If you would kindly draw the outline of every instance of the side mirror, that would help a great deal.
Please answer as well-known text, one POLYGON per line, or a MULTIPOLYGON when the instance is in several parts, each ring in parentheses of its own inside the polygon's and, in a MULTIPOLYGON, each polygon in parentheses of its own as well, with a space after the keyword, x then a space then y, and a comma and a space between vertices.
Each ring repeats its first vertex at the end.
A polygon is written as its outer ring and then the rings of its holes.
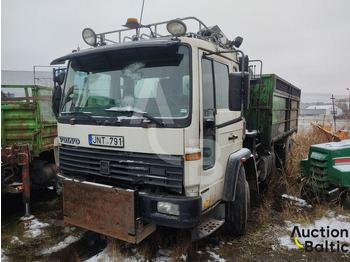
POLYGON ((242 101, 243 103, 243 107, 245 110, 249 108, 250 85, 250 76, 248 72, 234 72, 229 75, 229 109, 232 111, 241 111, 242 109, 242 101), (242 100, 243 97, 243 102, 242 100))
POLYGON ((249 59, 248 55, 245 55, 243 59, 243 57, 239 57, 239 62, 240 60, 239 66, 239 70, 242 71, 250 72, 249 71, 249 59), (242 62, 244 59, 244 70, 243 70, 242 65, 243 63, 242 62))
POLYGON ((55 85, 53 89, 52 98, 52 109, 56 117, 58 117, 60 104, 62 94, 62 90, 61 85, 63 84, 65 77, 65 72, 61 72, 60 74, 56 76, 54 74, 53 82, 54 80, 55 85))
POLYGON ((61 86, 63 84, 65 77, 65 72, 62 72, 56 76, 54 76, 53 81, 59 85, 61 86))

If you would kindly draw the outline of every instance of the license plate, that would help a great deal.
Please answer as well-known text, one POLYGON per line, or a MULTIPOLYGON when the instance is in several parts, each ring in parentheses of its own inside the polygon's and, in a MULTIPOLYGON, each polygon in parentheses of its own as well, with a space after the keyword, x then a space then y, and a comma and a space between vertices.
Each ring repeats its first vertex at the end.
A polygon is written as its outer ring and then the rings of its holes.
POLYGON ((124 137, 120 136, 94 135, 90 134, 89 137, 89 144, 91 145, 104 146, 115 147, 124 148, 124 137))

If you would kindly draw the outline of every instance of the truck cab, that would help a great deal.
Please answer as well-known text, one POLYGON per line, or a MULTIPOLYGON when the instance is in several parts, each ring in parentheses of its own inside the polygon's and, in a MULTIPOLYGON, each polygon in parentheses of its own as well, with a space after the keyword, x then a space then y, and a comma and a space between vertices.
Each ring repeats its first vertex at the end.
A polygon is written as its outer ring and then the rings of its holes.
POLYGON ((59 111, 57 151, 63 184, 63 197, 64 219, 69 223, 133 243, 139 242, 156 229, 156 225, 190 229, 194 240, 205 237, 225 223, 229 234, 240 235, 245 233, 250 194, 258 194, 257 156, 253 149, 243 148, 246 126, 243 111, 249 100, 249 73, 245 70, 248 63, 243 52, 237 49, 243 40, 239 37, 232 41, 228 40, 218 27, 208 27, 197 18, 189 17, 144 26, 132 19, 126 24, 129 28, 98 34, 89 29, 83 31, 84 39, 92 48, 72 53, 54 60, 52 65, 68 62, 59 111), (186 22, 197 24, 196 32, 186 32, 186 22), (160 35, 161 27, 167 27, 169 35, 160 35), (134 36, 122 38, 125 33, 135 31, 134 36), (117 40, 106 39, 115 34, 117 40), (150 32, 145 35, 142 30, 150 32))

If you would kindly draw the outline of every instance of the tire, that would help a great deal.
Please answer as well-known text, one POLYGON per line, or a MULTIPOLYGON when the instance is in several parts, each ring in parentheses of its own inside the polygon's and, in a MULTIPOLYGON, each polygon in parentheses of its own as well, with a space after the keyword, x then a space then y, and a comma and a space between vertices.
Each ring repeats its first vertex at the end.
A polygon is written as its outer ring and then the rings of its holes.
POLYGON ((245 234, 247 226, 248 209, 250 204, 250 198, 249 185, 246 180, 245 170, 241 165, 239 172, 236 188, 235 201, 231 202, 225 202, 225 222, 224 227, 225 233, 231 236, 241 236, 245 234))

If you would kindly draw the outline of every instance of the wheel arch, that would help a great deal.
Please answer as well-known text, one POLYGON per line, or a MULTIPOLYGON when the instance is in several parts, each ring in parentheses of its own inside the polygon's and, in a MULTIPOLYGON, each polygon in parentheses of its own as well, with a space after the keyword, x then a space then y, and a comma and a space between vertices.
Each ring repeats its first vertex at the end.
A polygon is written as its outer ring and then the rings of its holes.
POLYGON ((229 201, 233 202, 235 199, 237 181, 240 167, 243 165, 246 174, 246 178, 251 188, 258 190, 256 170, 255 159, 253 158, 250 150, 246 148, 243 148, 238 151, 234 153, 232 153, 228 159, 226 169, 224 186, 223 195, 223 201, 229 201))

